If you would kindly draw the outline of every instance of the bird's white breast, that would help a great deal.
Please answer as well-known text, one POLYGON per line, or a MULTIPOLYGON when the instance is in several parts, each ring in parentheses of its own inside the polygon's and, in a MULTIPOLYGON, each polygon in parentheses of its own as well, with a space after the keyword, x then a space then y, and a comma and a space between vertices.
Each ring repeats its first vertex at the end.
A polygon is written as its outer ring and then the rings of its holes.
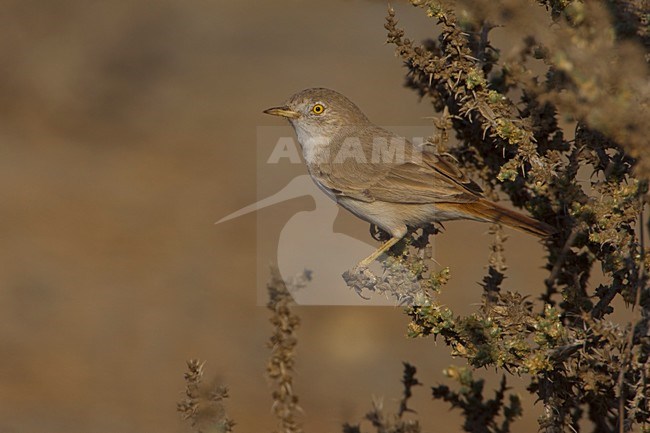
POLYGON ((313 131, 306 129, 296 122, 294 122, 293 125, 300 145, 302 149, 304 160, 309 165, 317 165, 322 162, 326 162, 329 160, 330 144, 330 138, 323 135, 313 133, 313 131))

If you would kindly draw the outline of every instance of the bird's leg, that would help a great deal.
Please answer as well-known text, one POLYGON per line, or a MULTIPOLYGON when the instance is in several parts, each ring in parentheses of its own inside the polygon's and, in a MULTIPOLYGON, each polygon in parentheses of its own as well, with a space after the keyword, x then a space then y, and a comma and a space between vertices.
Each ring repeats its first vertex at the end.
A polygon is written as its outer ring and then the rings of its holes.
POLYGON ((382 245, 374 252, 370 255, 358 263, 356 268, 360 268, 367 267, 379 257, 394 245, 399 242, 403 238, 399 237, 392 237, 382 245))

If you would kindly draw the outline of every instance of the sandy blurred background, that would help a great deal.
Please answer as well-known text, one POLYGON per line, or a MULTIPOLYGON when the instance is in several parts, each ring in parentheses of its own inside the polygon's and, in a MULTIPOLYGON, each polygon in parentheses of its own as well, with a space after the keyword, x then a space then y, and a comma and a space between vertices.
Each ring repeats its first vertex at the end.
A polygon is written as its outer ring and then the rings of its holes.
MULTIPOLYGON (((216 377, 231 388, 228 409, 240 432, 274 429, 265 374, 268 311, 257 305, 256 219, 277 225, 311 204, 307 199, 297 199, 215 227, 214 221, 256 200, 256 127, 284 124, 260 113, 303 87, 331 86, 352 98, 379 125, 428 125, 431 109, 402 85, 404 68, 384 41, 385 2, 349 1, 306 2, 283 0, 261 2, 176 0, 113 2, 85 0, 7 0, 0 15, 0 289, 0 432, 189 432, 174 409, 182 394, 186 358, 205 358, 208 378, 216 377)), ((342 422, 358 422, 370 407, 371 396, 382 396, 391 409, 400 393, 401 361, 407 360, 419 367, 419 379, 429 385, 445 381, 441 369, 454 362, 442 342, 405 339, 407 319, 398 307, 303 307, 296 383, 305 415, 305 430, 312 432, 340 431, 342 422)), ((445 301, 460 313, 470 311, 481 295, 479 286, 491 239, 484 224, 452 222, 436 245, 437 260, 453 270, 445 301)), ((527 281, 541 282, 542 247, 531 238, 509 231, 507 287, 525 289, 527 281)), ((460 418, 442 403, 429 401, 429 388, 421 387, 414 404, 427 431, 460 431, 460 418)), ((418 9, 397 2, 398 16, 413 38, 433 34, 432 23, 418 9)), ((366 240, 368 225, 340 212, 336 228, 366 240)), ((521 431, 535 429, 536 407, 519 426, 521 431)))

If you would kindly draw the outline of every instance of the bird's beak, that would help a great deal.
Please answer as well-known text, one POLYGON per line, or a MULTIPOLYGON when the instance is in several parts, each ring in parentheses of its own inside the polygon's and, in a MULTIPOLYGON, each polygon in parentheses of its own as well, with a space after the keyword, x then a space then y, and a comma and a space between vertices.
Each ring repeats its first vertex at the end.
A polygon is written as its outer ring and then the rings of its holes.
POLYGON ((300 117, 300 113, 297 112, 290 109, 286 106, 282 106, 280 107, 275 107, 264 110, 264 113, 272 115, 284 117, 290 119, 296 119, 300 117))

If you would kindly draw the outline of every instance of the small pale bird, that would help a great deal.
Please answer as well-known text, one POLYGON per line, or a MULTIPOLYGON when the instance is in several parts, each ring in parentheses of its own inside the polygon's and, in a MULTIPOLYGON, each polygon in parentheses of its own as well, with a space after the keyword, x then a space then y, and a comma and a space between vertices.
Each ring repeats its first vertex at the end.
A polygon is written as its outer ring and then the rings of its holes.
POLYGON ((478 185, 464 176, 451 156, 435 154, 371 123, 361 110, 342 94, 326 88, 311 88, 293 94, 284 105, 267 109, 264 113, 284 117, 291 123, 298 138, 309 173, 317 186, 340 205, 358 217, 377 226, 392 237, 356 266, 365 268, 403 238, 410 228, 419 228, 437 222, 465 219, 486 222, 498 222, 540 237, 546 237, 555 231, 551 226, 486 199, 478 185))

